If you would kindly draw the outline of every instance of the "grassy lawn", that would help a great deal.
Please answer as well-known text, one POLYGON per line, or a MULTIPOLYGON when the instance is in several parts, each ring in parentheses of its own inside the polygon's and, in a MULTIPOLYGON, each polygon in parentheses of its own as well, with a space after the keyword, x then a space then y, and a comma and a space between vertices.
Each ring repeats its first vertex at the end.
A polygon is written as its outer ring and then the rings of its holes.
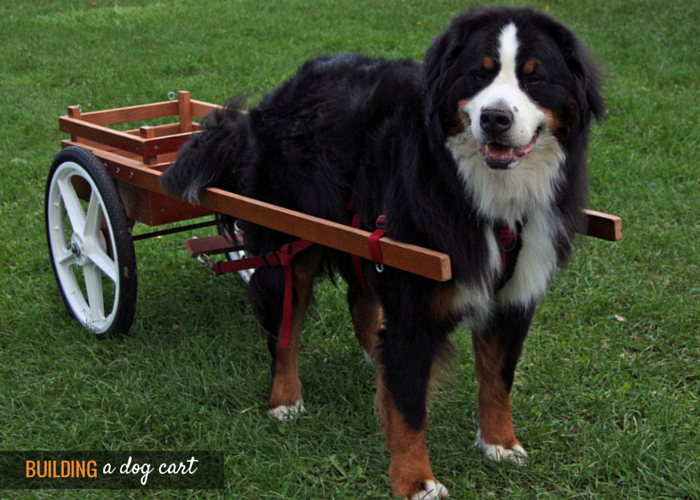
MULTIPOLYGON (((223 450, 226 454, 226 491, 2 491, 0 496, 15 498, 206 498, 305 499, 392 498, 386 473, 389 461, 373 411, 374 369, 364 362, 344 306, 344 294, 324 282, 305 327, 301 368, 307 413, 292 424, 281 425, 267 416, 268 355, 248 307, 244 286, 233 276, 216 278, 185 256, 182 234, 138 243, 139 299, 136 320, 127 339, 99 342, 67 315, 52 274, 45 242, 43 204, 47 171, 63 137, 57 120, 71 104, 94 110, 160 101, 171 91, 191 90, 195 99, 218 103, 237 92, 246 91, 254 101, 286 77, 305 59, 323 53, 354 51, 375 55, 421 59, 432 38, 468 3, 454 0, 369 2, 364 0, 266 1, 2 0, 0 14, 0 450, 223 450)), ((476 431, 474 378, 468 333, 461 329, 454 337, 459 352, 451 375, 431 406, 429 444, 435 472, 457 498, 700 498, 700 178, 700 47, 700 5, 697 1, 611 0, 606 2, 553 0, 528 2, 571 25, 606 66, 608 119, 594 134, 591 149, 591 208, 620 215, 625 220, 625 239, 617 244, 582 239, 568 268, 560 273, 537 315, 516 379, 514 414, 520 437, 531 457, 526 468, 486 463, 472 445, 476 431)))

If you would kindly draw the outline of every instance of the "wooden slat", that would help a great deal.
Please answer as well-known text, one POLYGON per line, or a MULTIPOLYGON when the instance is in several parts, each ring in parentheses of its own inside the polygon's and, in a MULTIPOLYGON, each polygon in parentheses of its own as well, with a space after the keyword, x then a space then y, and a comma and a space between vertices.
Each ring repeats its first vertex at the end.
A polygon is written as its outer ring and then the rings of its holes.
POLYGON ((214 236, 190 239, 186 241, 185 246, 190 257, 197 257, 201 255, 217 255, 242 250, 243 247, 226 236, 220 235, 214 236))
MULTIPOLYGON (((155 135, 152 137, 161 137, 178 134, 180 133, 180 123, 171 123, 167 124, 154 126, 144 126, 138 129, 127 130, 125 133, 142 137, 144 137, 142 130, 146 128, 153 130, 155 135)), ((200 129, 199 123, 195 122, 191 123, 193 133, 194 132, 200 129)))
MULTIPOLYGON (((200 206, 218 212, 255 223, 296 237, 308 239, 325 246, 354 254, 367 259, 371 258, 368 244, 369 232, 283 208, 215 188, 208 188, 200 195, 200 206)), ((395 241, 384 237, 380 242, 381 248, 386 265, 439 281, 448 281, 452 275, 449 257, 445 254, 420 247, 395 241)), ((159 182, 160 172, 128 158, 91 148, 96 155, 105 162, 107 169, 112 177, 159 193, 165 193, 159 182)), ((70 145, 70 141, 63 142, 70 145)))
POLYGON ((191 135, 191 132, 174 134, 144 141, 143 150, 144 156, 153 156, 177 152, 189 139, 191 135))
POLYGON ((192 99, 191 100, 191 109, 192 115, 201 118, 205 117, 209 112, 222 108, 222 106, 209 103, 192 99))
POLYGON ((87 139, 97 143, 106 145, 143 156, 148 159, 159 155, 177 152, 189 139, 191 132, 173 134, 151 139, 145 139, 136 134, 118 131, 81 120, 71 119, 67 115, 59 118, 60 130, 69 134, 73 137, 87 139))
POLYGON ((113 130, 79 119, 74 119, 67 116, 63 116, 59 118, 60 130, 73 136, 88 139, 94 142, 110 146, 140 155, 144 155, 144 140, 124 132, 113 130))
POLYGON ((610 241, 618 241, 623 239, 623 223, 620 217, 592 210, 584 209, 583 211, 586 217, 586 229, 583 234, 605 240, 610 241))
POLYGON ((107 110, 84 113, 81 115, 81 119, 90 123, 103 126, 139 121, 148 120, 178 115, 178 101, 167 101, 163 102, 107 110))

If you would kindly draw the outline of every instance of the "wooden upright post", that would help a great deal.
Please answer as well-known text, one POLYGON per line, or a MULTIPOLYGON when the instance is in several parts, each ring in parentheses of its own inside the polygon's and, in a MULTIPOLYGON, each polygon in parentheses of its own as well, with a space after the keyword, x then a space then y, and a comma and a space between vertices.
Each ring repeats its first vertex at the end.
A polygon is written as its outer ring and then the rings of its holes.
POLYGON ((193 131, 192 122, 192 112, 190 100, 190 91, 178 91, 178 107, 180 126, 180 133, 191 132, 193 131))

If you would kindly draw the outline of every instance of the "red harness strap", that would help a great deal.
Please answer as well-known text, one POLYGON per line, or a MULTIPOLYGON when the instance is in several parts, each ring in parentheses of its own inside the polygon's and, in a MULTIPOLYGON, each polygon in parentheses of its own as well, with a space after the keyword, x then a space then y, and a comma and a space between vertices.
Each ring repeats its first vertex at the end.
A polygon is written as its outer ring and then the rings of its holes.
POLYGON ((376 218, 376 229, 370 236, 368 240, 370 253, 372 261, 376 264, 383 265, 383 258, 380 246, 379 241, 386 233, 386 216, 385 213, 376 218))
POLYGON ((517 242, 517 237, 515 231, 510 228, 506 223, 502 223, 498 229, 498 236, 502 265, 502 270, 507 270, 510 264, 512 254, 517 242))
POLYGON ((216 275, 257 268, 282 266, 284 271, 285 285, 281 347, 285 348, 289 346, 292 326, 293 298, 293 270, 292 266, 295 255, 311 247, 315 243, 307 240, 301 239, 292 243, 286 244, 277 251, 272 253, 238 260, 218 262, 214 264, 214 271, 216 275))
MULTIPOLYGON (((380 246, 379 241, 386 233, 386 217, 385 212, 377 218, 376 225, 377 229, 371 234, 368 240, 368 244, 371 258, 374 263, 379 265, 383 265, 383 258, 380 246)), ((357 279, 360 285, 363 290, 370 290, 362 270, 361 259, 359 256, 353 254, 351 257, 353 268, 357 279)), ((361 216, 354 208, 355 194, 353 190, 347 209, 348 212, 353 212, 352 227, 358 229, 361 227, 361 216)))
POLYGON ((518 234, 522 226, 518 224, 517 231, 510 228, 505 222, 502 222, 494 227, 497 239, 501 261, 501 267, 495 272, 494 281, 496 290, 501 289, 512 276, 520 249, 520 243, 518 234))

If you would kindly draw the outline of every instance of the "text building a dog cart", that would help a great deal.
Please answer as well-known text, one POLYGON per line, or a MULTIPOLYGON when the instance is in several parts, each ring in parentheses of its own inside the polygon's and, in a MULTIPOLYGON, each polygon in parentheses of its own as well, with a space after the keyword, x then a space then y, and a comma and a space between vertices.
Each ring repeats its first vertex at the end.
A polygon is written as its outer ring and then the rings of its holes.
MULTIPOLYGON (((180 148, 200 126, 193 118, 201 118, 218 106, 190 98, 189 92, 180 91, 176 100, 110 110, 82 113, 79 107, 70 107, 66 116, 60 117, 60 129, 72 137, 62 142, 63 149, 56 155, 48 176, 45 211, 49 252, 60 291, 71 314, 84 326, 99 336, 128 332, 134 316, 137 293, 136 261, 133 242, 145 238, 216 224, 215 215, 221 213, 257 224, 370 260, 369 232, 321 219, 214 188, 201 193, 199 207, 166 195, 158 178, 170 165, 180 148), (156 226, 206 217, 211 221, 133 236, 131 231, 135 222, 156 226), (109 127, 122 124, 160 120, 172 116, 172 123, 121 131, 109 127)), ((383 237, 379 242, 384 264, 439 281, 451 280, 450 261, 448 255, 383 237)), ((233 258, 240 257, 243 248, 241 234, 232 238, 225 235, 189 240, 186 246, 191 257, 226 253, 233 258)), ((621 218, 585 209, 587 221, 586 235, 612 241, 622 239, 621 218)))

